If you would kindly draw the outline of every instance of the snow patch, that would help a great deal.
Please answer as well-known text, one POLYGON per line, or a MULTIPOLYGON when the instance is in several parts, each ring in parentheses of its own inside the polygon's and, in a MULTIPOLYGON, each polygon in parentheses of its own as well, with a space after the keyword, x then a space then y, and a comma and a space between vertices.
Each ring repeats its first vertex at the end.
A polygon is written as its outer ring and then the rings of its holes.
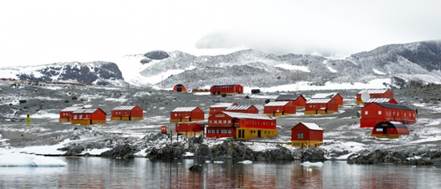
POLYGON ((307 66, 303 66, 288 64, 284 63, 286 64, 278 64, 274 66, 280 68, 287 70, 295 71, 310 72, 309 68, 307 66))
POLYGON ((380 75, 385 75, 387 74, 374 68, 372 70, 375 74, 380 75))
POLYGON ((1 150, 0 151, 0 167, 62 167, 67 165, 68 164, 59 158, 53 157, 40 156, 28 154, 24 154, 11 151, 8 151, 4 149, 3 149, 1 150))

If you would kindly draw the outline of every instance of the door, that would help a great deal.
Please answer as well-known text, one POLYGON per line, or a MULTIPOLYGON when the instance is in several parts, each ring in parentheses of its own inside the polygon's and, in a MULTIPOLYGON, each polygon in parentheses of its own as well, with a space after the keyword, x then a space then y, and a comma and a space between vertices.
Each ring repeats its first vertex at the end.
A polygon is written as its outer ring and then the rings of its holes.
POLYGON ((259 139, 260 137, 261 139, 261 130, 258 130, 257 134, 259 139))
POLYGON ((244 137, 244 130, 240 129, 239 131, 238 129, 238 137, 239 139, 243 139, 244 137))

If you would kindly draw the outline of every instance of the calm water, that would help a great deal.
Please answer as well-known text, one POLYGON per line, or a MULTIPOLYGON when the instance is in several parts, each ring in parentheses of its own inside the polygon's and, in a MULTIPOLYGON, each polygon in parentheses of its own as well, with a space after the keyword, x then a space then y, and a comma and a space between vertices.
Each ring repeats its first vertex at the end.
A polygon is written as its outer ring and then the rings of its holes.
POLYGON ((398 188, 402 189, 413 188, 441 188, 441 168, 429 167, 394 166, 395 165, 375 166, 349 165, 344 162, 327 162, 320 168, 303 168, 298 162, 274 164, 257 163, 246 165, 226 163, 222 164, 206 164, 202 173, 194 173, 187 170, 193 163, 191 159, 175 163, 154 162, 141 158, 130 161, 120 161, 98 158, 68 158, 68 167, 38 168, 0 168, 0 188, 134 188, 259 188, 334 188, 338 189, 353 188, 398 188))

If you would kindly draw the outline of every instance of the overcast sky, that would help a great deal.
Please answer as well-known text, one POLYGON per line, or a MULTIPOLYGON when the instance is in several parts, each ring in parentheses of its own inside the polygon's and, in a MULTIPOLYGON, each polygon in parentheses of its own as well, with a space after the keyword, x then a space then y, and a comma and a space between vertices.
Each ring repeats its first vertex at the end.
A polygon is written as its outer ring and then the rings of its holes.
POLYGON ((114 57, 128 54, 143 53, 153 49, 180 50, 196 54, 209 54, 223 52, 218 49, 228 49, 252 48, 273 52, 316 53, 328 56, 343 56, 363 50, 369 50, 378 46, 391 43, 401 43, 424 40, 441 39, 441 1, 437 0, 305 0, 221 0, 217 1, 203 0, 177 0, 173 1, 161 0, 156 1, 138 0, 25 0, 0 0, 0 66, 7 66, 37 64, 65 61, 77 61, 110 60, 114 57))

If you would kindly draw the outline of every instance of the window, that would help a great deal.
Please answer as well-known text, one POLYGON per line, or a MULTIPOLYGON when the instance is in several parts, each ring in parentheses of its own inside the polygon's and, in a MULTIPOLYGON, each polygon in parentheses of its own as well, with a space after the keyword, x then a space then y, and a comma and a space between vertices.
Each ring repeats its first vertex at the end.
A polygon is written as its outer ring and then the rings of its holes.
POLYGON ((380 111, 382 110, 378 111, 378 115, 382 115, 382 111, 380 111))
POLYGON ((298 133, 297 136, 298 139, 303 139, 304 138, 304 134, 302 133, 298 133))
POLYGON ((368 111, 365 111, 364 114, 367 115, 368 115, 368 111))

